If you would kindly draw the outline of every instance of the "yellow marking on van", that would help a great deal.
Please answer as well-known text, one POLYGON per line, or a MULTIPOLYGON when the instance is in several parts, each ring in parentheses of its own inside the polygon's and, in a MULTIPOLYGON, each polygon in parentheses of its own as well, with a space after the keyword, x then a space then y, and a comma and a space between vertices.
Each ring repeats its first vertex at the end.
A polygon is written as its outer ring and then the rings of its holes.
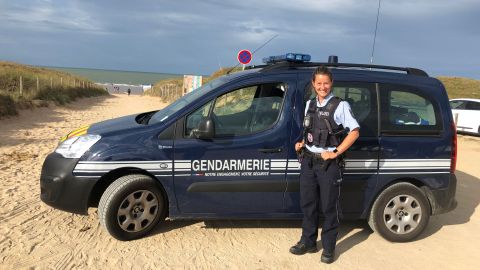
POLYGON ((69 133, 61 138, 60 141, 61 142, 62 142, 70 138, 83 135, 88 133, 87 132, 89 127, 89 125, 87 125, 74 130, 69 133))

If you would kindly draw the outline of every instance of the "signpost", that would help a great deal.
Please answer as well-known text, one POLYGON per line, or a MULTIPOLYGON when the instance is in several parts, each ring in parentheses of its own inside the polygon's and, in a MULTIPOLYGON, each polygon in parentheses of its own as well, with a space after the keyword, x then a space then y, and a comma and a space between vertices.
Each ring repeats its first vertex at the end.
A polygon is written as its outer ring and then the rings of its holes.
POLYGON ((243 64, 243 68, 245 68, 245 65, 249 63, 252 59, 252 54, 249 50, 243 49, 245 50, 240 50, 238 53, 237 58, 240 63, 243 64))

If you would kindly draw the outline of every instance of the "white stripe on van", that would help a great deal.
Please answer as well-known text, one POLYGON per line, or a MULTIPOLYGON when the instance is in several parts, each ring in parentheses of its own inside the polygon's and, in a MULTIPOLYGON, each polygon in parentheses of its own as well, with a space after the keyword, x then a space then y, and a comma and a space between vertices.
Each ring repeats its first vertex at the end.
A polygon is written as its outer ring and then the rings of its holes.
MULTIPOLYGON (((115 169, 127 167, 133 167, 155 172, 172 172, 174 166, 176 171, 183 172, 191 170, 191 160, 181 160, 177 161, 167 160, 158 160, 154 161, 79 161, 73 172, 76 173, 104 173, 115 169)), ((365 159, 346 159, 346 170, 376 170, 377 166, 382 171, 400 170, 403 171, 408 170, 431 169, 450 169, 450 159, 365 159)), ((283 170, 296 171, 300 170, 300 163, 295 159, 270 159, 270 171, 279 171, 283 170)))
POLYGON ((189 169, 190 171, 191 167, 191 163, 179 163, 175 162, 175 170, 180 169, 189 169))
POLYGON ((74 171, 81 170, 110 170, 127 167, 134 167, 143 169, 147 170, 151 169, 152 170, 171 170, 172 168, 172 164, 170 163, 166 163, 158 162, 156 163, 120 163, 122 164, 116 163, 106 163, 84 164, 86 163, 77 164, 74 170, 74 171), (162 168, 162 164, 164 164, 165 168, 162 168))

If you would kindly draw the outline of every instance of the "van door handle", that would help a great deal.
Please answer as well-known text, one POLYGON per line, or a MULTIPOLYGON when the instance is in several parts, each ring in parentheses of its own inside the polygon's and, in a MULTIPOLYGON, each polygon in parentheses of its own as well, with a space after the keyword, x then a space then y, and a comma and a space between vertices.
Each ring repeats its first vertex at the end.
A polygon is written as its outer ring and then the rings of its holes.
POLYGON ((283 148, 279 147, 281 148, 267 148, 257 150, 263 153, 279 153, 283 151, 283 148))

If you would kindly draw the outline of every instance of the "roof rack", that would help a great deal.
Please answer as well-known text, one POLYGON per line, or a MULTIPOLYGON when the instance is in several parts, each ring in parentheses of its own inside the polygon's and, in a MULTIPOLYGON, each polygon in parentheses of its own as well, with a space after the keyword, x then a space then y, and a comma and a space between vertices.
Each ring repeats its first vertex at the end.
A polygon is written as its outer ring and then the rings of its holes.
POLYGON ((265 65, 251 66, 246 68, 262 68, 261 72, 267 72, 272 70, 287 69, 302 67, 310 67, 325 66, 329 67, 352 68, 362 68, 377 69, 386 70, 403 71, 410 75, 414 75, 428 77, 428 74, 424 71, 420 69, 407 67, 400 67, 380 65, 363 64, 345 63, 333 63, 311 62, 299 62, 301 63, 284 61, 269 65, 265 65))

